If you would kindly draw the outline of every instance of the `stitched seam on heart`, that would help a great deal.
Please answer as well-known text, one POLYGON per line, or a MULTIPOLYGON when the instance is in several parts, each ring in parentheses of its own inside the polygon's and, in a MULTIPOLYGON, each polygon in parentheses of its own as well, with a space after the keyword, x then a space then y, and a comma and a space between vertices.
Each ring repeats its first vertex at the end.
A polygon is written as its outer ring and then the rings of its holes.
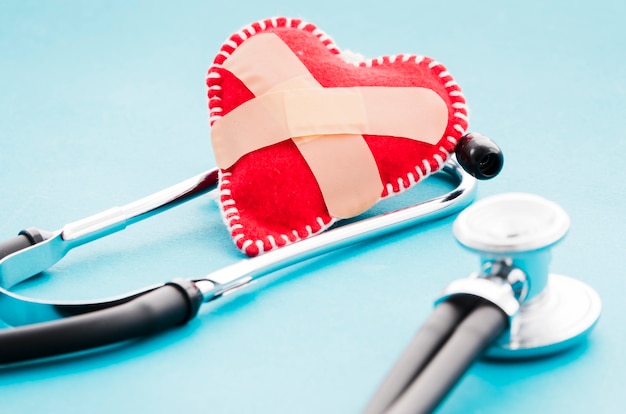
POLYGON ((308 31, 315 36, 323 43, 332 54, 340 54, 340 51, 330 37, 324 32, 313 24, 300 19, 296 19, 280 17, 276 17, 254 22, 248 25, 235 34, 231 35, 222 46, 208 72, 207 79, 207 84, 211 83, 208 93, 210 113, 210 125, 212 126, 215 121, 222 117, 221 98, 219 94, 221 90, 221 86, 217 84, 221 76, 216 70, 223 67, 222 64, 234 51, 241 44, 250 37, 260 32, 274 28, 290 28, 308 31))
MULTIPOLYGON (((271 28, 288 27, 307 31, 315 36, 334 54, 340 54, 339 50, 330 37, 314 25, 299 19, 281 18, 271 18, 251 23, 230 37, 223 45, 208 73, 207 79, 210 114, 210 126, 222 116, 221 99, 219 93, 222 89, 219 84, 220 74, 215 69, 222 67, 222 63, 232 54, 234 50, 248 38, 257 33, 271 28)), ((241 232, 243 226, 236 202, 230 195, 230 172, 220 171, 220 209, 223 221, 229 230, 236 246, 244 253, 248 255, 254 255, 263 253, 285 245, 293 243, 321 232, 333 225, 337 220, 331 217, 327 223, 323 218, 318 216, 315 221, 319 225, 319 229, 314 230, 310 225, 306 225, 304 229, 308 234, 304 237, 299 236, 302 230, 293 229, 290 234, 280 234, 277 239, 271 235, 266 236, 265 240, 259 240, 246 239, 245 234, 241 232), (265 241, 271 248, 265 249, 265 241), (254 252, 255 247, 259 252, 254 252)))
POLYGON ((263 240, 259 240, 246 239, 244 233, 237 233, 238 230, 243 230, 243 226, 240 221, 241 218, 235 200, 231 197, 230 178, 233 174, 220 169, 220 210, 222 219, 230 230, 232 238, 236 246, 244 253, 248 254, 250 247, 253 246, 257 248, 259 254, 296 242, 322 232, 334 224, 337 220, 332 218, 326 223, 322 217, 317 217, 315 221, 319 224, 319 229, 315 230, 309 225, 305 225, 306 236, 301 237, 298 231, 294 229, 291 234, 280 234, 277 241, 273 235, 268 235, 266 239, 271 249, 265 249, 265 244, 263 240))
MULTIPOLYGON (((447 70, 444 65, 437 61, 421 55, 407 54, 397 54, 399 55, 382 56, 366 60, 354 65, 369 68, 398 62, 419 64, 427 63, 430 71, 441 79, 451 102, 451 106, 456 110, 453 114, 454 121, 452 128, 460 138, 465 134, 469 119, 467 106, 459 86, 447 70)), ((396 183, 386 183, 381 199, 400 194, 429 176, 435 171, 441 169, 452 153, 458 141, 452 134, 446 134, 446 141, 438 149, 438 153, 432 154, 432 159, 437 165, 435 169, 427 160, 422 160, 422 165, 415 165, 414 171, 409 171, 404 178, 399 176, 396 183)))
MULTIPOLYGON (((398 177, 397 183, 385 183, 381 199, 401 193, 441 168, 449 157, 461 136, 465 134, 468 123, 468 111, 460 88, 442 64, 428 57, 409 54, 399 55, 383 56, 361 62, 349 62, 356 66, 372 67, 397 62, 419 64, 427 64, 430 71, 441 79, 454 110, 453 117, 455 121, 449 124, 445 132, 446 138, 436 151, 419 165, 414 166, 414 171, 407 172, 405 177, 398 177)), ((273 28, 290 28, 308 31, 318 38, 332 54, 338 55, 342 53, 329 36, 311 23, 298 19, 277 17, 254 22, 232 35, 222 46, 208 72, 207 79, 210 114, 210 126, 222 116, 220 74, 217 70, 239 45, 254 34, 273 28)), ((265 236, 265 240, 246 239, 235 200, 230 195, 230 173, 222 171, 220 181, 220 208, 223 219, 237 247, 247 255, 252 256, 298 241, 325 230, 338 220, 331 217, 329 222, 325 223, 322 217, 316 217, 316 223, 321 227, 314 231, 309 224, 302 230, 293 229, 291 234, 280 234, 278 242, 272 235, 265 236), (304 230, 308 233, 304 238, 299 235, 304 230), (267 244, 270 248, 266 249, 267 244)))

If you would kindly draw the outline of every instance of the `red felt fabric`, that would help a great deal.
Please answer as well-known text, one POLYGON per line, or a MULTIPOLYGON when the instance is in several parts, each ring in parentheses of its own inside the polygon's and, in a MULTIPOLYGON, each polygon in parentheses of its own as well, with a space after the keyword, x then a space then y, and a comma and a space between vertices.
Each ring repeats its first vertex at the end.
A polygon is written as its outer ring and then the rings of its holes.
MULTIPOLYGON (((375 158, 384 188, 381 197, 387 197, 408 188, 423 177, 438 170, 454 149, 456 142, 467 129, 467 113, 464 100, 459 87, 441 64, 431 59, 405 55, 383 57, 356 66, 341 59, 339 50, 329 38, 313 25, 297 19, 276 18, 256 22, 230 37, 223 45, 208 73, 207 82, 212 122, 254 96, 241 81, 221 66, 233 50, 251 36, 263 32, 274 32, 290 47, 321 85, 327 87, 372 86, 412 86, 427 87, 438 93, 448 106, 448 123, 446 131, 437 144, 433 145, 401 137, 363 136, 375 158)), ((290 139, 245 155, 227 170, 223 170, 220 179, 220 203, 224 219, 238 248, 247 255, 253 256, 309 236, 325 229, 335 221, 327 212, 320 190, 308 166, 290 139)))

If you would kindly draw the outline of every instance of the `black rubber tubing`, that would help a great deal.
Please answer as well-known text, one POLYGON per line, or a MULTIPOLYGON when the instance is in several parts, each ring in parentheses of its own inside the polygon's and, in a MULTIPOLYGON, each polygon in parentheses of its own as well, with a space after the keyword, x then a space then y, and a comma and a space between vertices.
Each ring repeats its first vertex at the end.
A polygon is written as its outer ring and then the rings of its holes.
POLYGON ((458 302, 446 301, 436 306, 426 321, 425 321, 389 372, 369 402, 362 414, 382 414, 401 395, 414 379, 424 368, 442 345, 450 336, 459 323, 468 312, 467 306, 458 302))
POLYGON ((21 231, 18 236, 4 241, 0 242, 0 260, 9 255, 18 251, 25 249, 45 240, 45 239, 40 230, 34 228, 30 228, 21 231))
POLYGON ((504 312, 491 303, 483 303, 475 308, 459 325, 457 329, 423 371, 396 402, 385 413, 390 414, 431 413, 447 395, 470 366, 500 334, 502 334, 508 325, 508 320, 504 312))
POLYGON ((185 280, 171 282, 121 305, 59 320, 0 330, 0 363, 4 364, 59 355, 91 349, 157 333, 183 324, 195 317, 202 302, 202 295, 193 282, 185 280))

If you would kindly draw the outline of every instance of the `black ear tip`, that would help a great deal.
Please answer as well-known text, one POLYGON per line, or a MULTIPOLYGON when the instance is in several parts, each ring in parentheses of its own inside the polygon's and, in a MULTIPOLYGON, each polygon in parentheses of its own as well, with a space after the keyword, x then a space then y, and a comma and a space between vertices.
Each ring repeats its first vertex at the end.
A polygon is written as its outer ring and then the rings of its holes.
POLYGON ((462 168, 475 177, 482 180, 490 179, 499 174, 503 167, 504 159, 501 149, 489 138, 479 133, 467 133, 458 141, 455 151, 458 161, 462 168))

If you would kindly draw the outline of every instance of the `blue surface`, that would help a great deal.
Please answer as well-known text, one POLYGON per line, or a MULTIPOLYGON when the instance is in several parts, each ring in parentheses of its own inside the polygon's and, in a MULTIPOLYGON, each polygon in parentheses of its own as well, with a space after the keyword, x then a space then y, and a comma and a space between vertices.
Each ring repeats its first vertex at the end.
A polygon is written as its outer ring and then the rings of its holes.
MULTIPOLYGON (((595 287, 604 301, 603 316, 587 344, 553 358, 515 364, 476 363, 441 408, 441 413, 618 412, 626 406, 624 341, 625 195, 624 167, 626 103, 626 3, 614 1, 576 2, 465 2, 337 1, 157 2, 13 1, 0 2, 0 239, 8 238, 24 227, 54 228, 115 205, 124 204, 212 167, 204 77, 213 56, 227 36, 252 21, 279 14, 305 18, 329 33, 340 46, 373 57, 383 54, 410 53, 430 55, 445 64, 463 88, 471 109, 471 129, 492 136, 506 152, 506 169, 497 180, 480 184, 479 197, 510 191, 534 192, 560 204, 571 214, 572 231, 554 253, 553 271, 581 279, 595 287)), ((88 355, 28 365, 0 368, 1 412, 83 413, 88 412, 358 413, 431 308, 432 301, 444 284, 476 269, 476 258, 456 245, 451 233, 452 218, 311 261, 276 275, 246 291, 203 308, 199 317, 183 328, 155 337, 88 355)), ((242 258, 229 240, 213 201, 205 197, 76 251, 47 272, 18 289, 36 297, 71 299, 107 296, 171 278, 200 276, 242 258)), ((425 182, 422 192, 441 190, 425 182)))

